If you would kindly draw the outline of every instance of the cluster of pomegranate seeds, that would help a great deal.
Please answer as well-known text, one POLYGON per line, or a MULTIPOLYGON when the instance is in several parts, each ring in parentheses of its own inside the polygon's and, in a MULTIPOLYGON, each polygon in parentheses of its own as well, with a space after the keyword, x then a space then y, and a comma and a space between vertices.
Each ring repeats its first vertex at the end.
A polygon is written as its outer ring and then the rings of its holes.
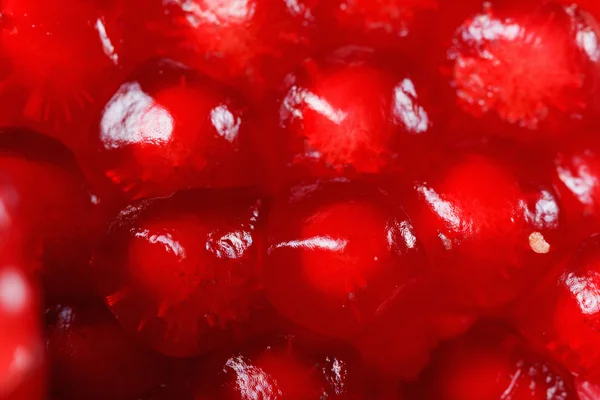
POLYGON ((157 0, 0 0, 0 400, 328 400, 600 400, 600 67, 600 5, 590 0, 157 0))

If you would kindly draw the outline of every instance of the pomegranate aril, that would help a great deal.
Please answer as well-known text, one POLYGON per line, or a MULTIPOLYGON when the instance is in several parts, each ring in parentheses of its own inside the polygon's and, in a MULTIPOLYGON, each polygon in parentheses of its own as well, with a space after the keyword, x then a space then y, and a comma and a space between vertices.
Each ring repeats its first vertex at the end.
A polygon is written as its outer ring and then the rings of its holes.
POLYGON ((256 183, 257 161, 252 159, 250 142, 254 127, 250 117, 250 110, 238 95, 183 65, 170 60, 162 59, 148 62, 139 68, 119 89, 105 107, 99 123, 99 135, 91 139, 91 146, 99 167, 104 169, 107 177, 122 189, 128 199, 169 195, 179 189, 202 187, 226 187, 250 185, 256 183))
POLYGON ((125 334, 109 311, 100 303, 93 302, 81 305, 56 305, 46 309, 46 331, 48 356, 51 369, 51 394, 60 399, 99 399, 130 400, 151 391, 164 383, 167 379, 169 371, 173 368, 172 362, 156 353, 143 347, 125 334))
MULTIPOLYGON (((17 238, 23 247, 21 255, 27 259, 29 265, 42 280, 47 296, 54 297, 90 296, 91 284, 88 270, 93 236, 96 227, 94 197, 86 188, 86 182, 70 151, 54 139, 19 128, 0 129, 0 178, 3 182, 2 199, 9 223, 11 241, 17 238)), ((7 247, 16 246, 9 243, 7 247)))
POLYGON ((151 53, 179 59, 217 79, 245 89, 250 96, 260 98, 268 88, 277 87, 285 74, 307 55, 313 47, 314 21, 311 5, 319 0, 296 0, 291 2, 283 0, 201 0, 147 1, 135 0, 126 5, 125 23, 138 29, 129 29, 130 46, 148 46, 148 37, 152 38, 153 48, 146 50, 151 53))
POLYGON ((555 164, 554 183, 560 196, 564 211, 572 233, 571 238, 576 243, 584 239, 591 234, 600 231, 600 141, 594 138, 582 138, 561 145, 561 149, 557 153, 555 157, 555 164))
POLYGON ((7 263, 4 256, 6 252, 0 251, 0 323, 0 372, 0 400, 42 400, 45 387, 43 356, 43 343, 39 321, 38 303, 39 297, 34 291, 28 280, 24 271, 15 266, 15 259, 7 263))
POLYGON ((0 103, 6 114, 15 116, 11 122, 21 123, 69 142, 78 139, 67 136, 76 122, 85 123, 100 106, 97 101, 104 88, 118 76, 118 55, 115 50, 118 38, 111 36, 115 33, 107 29, 106 20, 114 11, 114 2, 104 2, 69 0, 61 0, 50 3, 38 0, 6 0, 0 4, 0 47, 2 70, 0 77, 0 103))
POLYGON ((516 159, 509 162, 483 151, 469 152, 446 149, 441 153, 428 158, 416 173, 417 177, 410 192, 405 194, 406 208, 432 262, 433 278, 440 283, 438 296, 444 296, 448 303, 468 310, 489 311, 509 303, 517 298, 559 261, 563 246, 561 213, 557 199, 550 185, 545 184, 529 165, 516 159))
POLYGON ((436 353, 431 365, 422 378, 420 383, 424 398, 432 398, 443 400, 457 399, 466 400, 495 399, 532 400, 545 400, 549 399, 574 400, 578 399, 572 376, 564 369, 543 355, 535 353, 522 338, 496 327, 486 327, 473 331, 468 335, 447 344, 436 353))
POLYGON ((599 325, 600 311, 597 306, 600 301, 599 289, 600 283, 600 236, 596 235, 584 241, 557 272, 560 276, 550 275, 528 298, 524 299, 517 312, 516 324, 528 339, 538 346, 545 347, 572 371, 581 377, 596 381, 600 379, 600 336, 599 325))
POLYGON ((197 399, 204 398, 230 400, 253 398, 268 399, 289 399, 294 400, 326 398, 356 400, 367 398, 379 399, 380 392, 385 387, 371 387, 370 382, 372 377, 368 371, 362 367, 354 354, 344 349, 323 347, 316 349, 312 345, 306 346, 299 337, 279 337, 245 346, 242 350, 226 356, 218 355, 198 369, 195 393, 197 399))
POLYGON ((286 317, 303 326, 334 337, 351 337, 367 326, 379 309, 392 300, 405 285, 410 286, 414 277, 420 275, 427 267, 427 262, 407 217, 401 208, 395 206, 383 192, 369 185, 337 179, 329 181, 318 181, 296 186, 275 201, 268 223, 268 253, 265 266, 265 285, 270 302, 286 317))
POLYGON ((175 356, 195 356, 236 340, 243 340, 253 331, 267 328, 267 310, 262 291, 262 273, 257 249, 260 245, 261 235, 259 228, 263 204, 262 200, 242 190, 227 190, 219 191, 197 190, 180 192, 170 197, 140 201, 124 209, 112 223, 106 238, 102 240, 93 261, 93 270, 99 291, 124 327, 152 347, 165 354, 175 356))
POLYGON ((588 125, 598 110, 597 94, 600 69, 598 62, 598 24, 591 16, 574 5, 564 6, 552 1, 541 3, 534 1, 494 1, 485 3, 481 12, 468 18, 457 30, 448 53, 450 64, 451 81, 456 90, 456 98, 461 107, 470 115, 484 118, 475 125, 479 131, 508 136, 516 140, 531 142, 538 146, 544 146, 558 137, 568 135, 577 127, 588 125))
POLYGON ((396 159, 403 165, 410 163, 412 155, 411 148, 420 145, 429 134, 433 127, 432 102, 423 89, 425 85, 420 76, 407 70, 405 64, 397 66, 387 64, 369 48, 345 47, 321 59, 308 59, 294 76, 292 83, 280 104, 279 123, 281 131, 272 141, 280 164, 300 168, 300 175, 312 174, 317 176, 334 175, 344 172, 351 173, 378 173, 396 159))
POLYGON ((579 398, 579 400, 594 400, 600 398, 600 384, 587 381, 580 379, 576 377, 575 380, 575 384, 579 398))

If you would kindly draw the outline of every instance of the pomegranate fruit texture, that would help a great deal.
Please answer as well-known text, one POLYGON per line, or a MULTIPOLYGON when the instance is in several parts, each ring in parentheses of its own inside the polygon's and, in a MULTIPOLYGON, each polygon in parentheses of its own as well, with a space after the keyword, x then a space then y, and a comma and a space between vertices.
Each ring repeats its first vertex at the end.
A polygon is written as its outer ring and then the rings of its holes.
POLYGON ((105 87, 113 84, 119 75, 120 65, 119 45, 120 39, 117 21, 117 2, 66 0, 50 3, 34 0, 13 0, 0 3, 0 51, 1 55, 0 80, 0 101, 3 111, 0 121, 5 124, 20 124, 52 135, 70 144, 77 138, 69 133, 75 125, 80 129, 87 119, 92 118, 101 104, 99 100, 105 87))
POLYGON ((92 151, 107 178, 121 190, 128 199, 169 195, 179 189, 194 187, 230 187, 251 185, 257 182, 258 165, 251 156, 253 129, 258 129, 251 119, 252 109, 236 93, 178 62, 166 59, 157 59, 144 64, 128 79, 122 84, 103 109, 96 133, 89 142, 92 151))
POLYGON ((0 400, 600 400, 600 19, 600 2, 583 0, 0 0, 0 400))

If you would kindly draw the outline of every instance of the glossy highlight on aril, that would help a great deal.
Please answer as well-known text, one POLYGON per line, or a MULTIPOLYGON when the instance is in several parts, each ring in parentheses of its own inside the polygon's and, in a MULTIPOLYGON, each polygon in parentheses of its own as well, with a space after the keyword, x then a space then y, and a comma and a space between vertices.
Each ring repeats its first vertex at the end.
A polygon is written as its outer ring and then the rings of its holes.
POLYGON ((178 192, 171 197, 141 200, 122 210, 112 223, 107 236, 101 242, 93 261, 93 271, 99 292, 126 330, 136 335, 154 349, 171 356, 195 356, 206 352, 231 340, 242 340, 254 330, 263 327, 255 317, 266 308, 262 292, 262 277, 256 254, 261 240, 257 230, 261 221, 262 199, 236 190, 210 192, 205 190, 178 192))

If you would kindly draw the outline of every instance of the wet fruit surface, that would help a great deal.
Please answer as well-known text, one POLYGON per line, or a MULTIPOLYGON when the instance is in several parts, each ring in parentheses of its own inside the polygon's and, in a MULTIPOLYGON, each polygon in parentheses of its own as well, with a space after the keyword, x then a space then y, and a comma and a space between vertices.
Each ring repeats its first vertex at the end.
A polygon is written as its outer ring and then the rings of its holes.
POLYGON ((337 337, 349 337, 363 329, 373 318, 378 310, 394 299, 405 285, 410 285, 412 279, 428 268, 416 236, 406 214, 377 189, 366 185, 339 180, 322 181, 296 186, 272 208, 267 229, 268 243, 265 271, 266 290, 271 302, 283 315, 304 326, 337 337))
POLYGON ((152 347, 166 354, 176 356, 194 356, 205 352, 220 344, 245 336, 255 323, 254 314, 265 307, 262 292, 262 276, 258 262, 257 248, 260 244, 259 220, 261 211, 261 200, 238 191, 209 192, 205 191, 181 192, 169 198, 140 201, 123 210, 112 224, 94 259, 93 269, 99 291, 125 328, 139 336, 152 347))
POLYGON ((456 90, 457 101, 467 113, 493 123, 491 131, 498 129, 498 134, 507 134, 518 140, 530 140, 534 136, 537 146, 551 139, 553 135, 564 135, 583 122, 589 122, 590 117, 598 108, 594 97, 597 92, 598 71, 597 24, 586 12, 573 5, 564 6, 551 2, 514 2, 510 1, 486 2, 481 13, 469 17, 457 31, 448 52, 448 57, 451 62, 452 76, 451 82, 456 90))
POLYGON ((0 323, 3 328, 0 332, 0 340, 2 344, 0 348, 0 399, 20 399, 35 400, 44 398, 43 357, 43 345, 37 307, 38 303, 34 289, 28 281, 26 275, 17 265, 9 264, 3 259, 0 265, 0 323))
POLYGON ((573 239, 578 241, 599 230, 600 204, 600 187, 598 181, 598 177, 600 173, 600 155, 598 151, 598 140, 591 138, 583 138, 568 144, 564 144, 555 157, 555 169, 556 173, 554 177, 555 185, 561 197, 562 204, 568 220, 577 233, 573 239))
POLYGON ((508 398, 517 400, 526 399, 578 399, 572 378, 568 372, 550 360, 532 351, 522 339, 510 333, 483 330, 476 330, 463 338, 449 343, 438 351, 422 384, 425 398, 450 399, 473 399, 492 398, 496 399, 508 398))
POLYGON ((538 300, 526 299, 523 312, 529 313, 534 306, 536 310, 536 318, 520 317, 518 325, 533 343, 544 346, 573 371, 594 381, 600 378, 600 371, 598 364, 600 349, 597 344, 598 331, 597 326, 598 310, 596 305, 598 301, 598 268, 600 257, 600 237, 595 235, 584 241, 566 262, 566 266, 557 278, 553 277, 543 284, 534 295, 544 303, 538 304, 538 300))
POLYGON ((575 382, 578 396, 580 400, 591 400, 597 398, 600 394, 600 386, 592 382, 587 381, 583 380, 577 380, 577 378, 575 382))
POLYGON ((518 165, 509 165, 483 153, 444 155, 440 158, 434 158, 422 170, 413 185, 414 198, 408 201, 407 209, 413 218, 416 230, 421 235, 424 246, 437 270, 437 276, 450 292, 449 298, 460 306, 485 310, 505 304, 515 299, 529 286, 559 261, 560 227, 561 219, 558 201, 550 185, 546 186, 530 180, 526 170, 520 169, 518 165))
POLYGON ((288 399, 326 398, 343 399, 382 398, 384 391, 390 389, 385 384, 378 386, 382 382, 375 382, 369 372, 360 365, 357 356, 347 349, 316 346, 293 336, 282 336, 247 345, 244 349, 229 356, 218 355, 210 362, 221 366, 215 376, 207 375, 203 369, 198 371, 200 384, 196 388, 197 398, 224 399, 242 399, 251 398, 288 399))
POLYGON ((218 187, 243 186, 255 183, 255 164, 250 161, 250 136, 253 128, 248 107, 239 96, 178 62, 164 59, 148 62, 124 83, 105 106, 99 124, 98 137, 92 139, 92 146, 97 146, 99 166, 104 168, 106 176, 122 190, 129 199, 168 195, 179 189, 199 187, 218 187))
POLYGON ((391 65, 378 59, 371 48, 346 47, 337 50, 322 60, 308 59, 294 77, 294 82, 285 95, 279 109, 280 126, 285 129, 284 135, 289 135, 282 147, 290 152, 286 163, 320 164, 339 172, 347 170, 363 173, 377 173, 394 159, 408 157, 407 148, 420 137, 428 134, 433 124, 427 100, 423 95, 423 87, 410 71, 401 71, 405 64, 391 65))
POLYGON ((0 9, 1 60, 0 87, 0 103, 15 115, 11 123, 23 123, 69 141, 65 130, 75 121, 87 115, 89 110, 101 105, 94 104, 102 86, 112 81, 117 73, 119 57, 115 49, 118 39, 107 27, 106 21, 112 10, 112 2, 86 2, 74 0, 64 0, 50 3, 34 0, 11 0, 2 2, 0 9))
MULTIPOLYGON (((95 229, 94 214, 95 203, 99 200, 88 189, 84 178, 69 150, 57 141, 24 129, 0 129, 0 177, 4 190, 5 205, 3 209, 10 221, 13 243, 16 235, 24 244, 23 255, 36 276, 44 282, 46 294, 52 297, 78 297, 90 295, 91 285, 88 268, 91 251, 91 243, 95 229)), ((20 252, 12 242, 6 246, 20 252)))
POLYGON ((600 229, 599 182, 600 7, 591 0, 59 0, 0 0, 0 400, 437 400, 596 400, 600 398, 600 229))
POLYGON ((146 34, 157 39, 155 53, 180 59, 215 78, 248 89, 252 96, 258 96, 270 87, 276 87, 287 72, 313 48, 314 22, 312 6, 317 0, 288 1, 280 0, 185 0, 163 1, 154 0, 150 2, 133 1, 129 5, 131 11, 127 18, 134 20, 146 34))

